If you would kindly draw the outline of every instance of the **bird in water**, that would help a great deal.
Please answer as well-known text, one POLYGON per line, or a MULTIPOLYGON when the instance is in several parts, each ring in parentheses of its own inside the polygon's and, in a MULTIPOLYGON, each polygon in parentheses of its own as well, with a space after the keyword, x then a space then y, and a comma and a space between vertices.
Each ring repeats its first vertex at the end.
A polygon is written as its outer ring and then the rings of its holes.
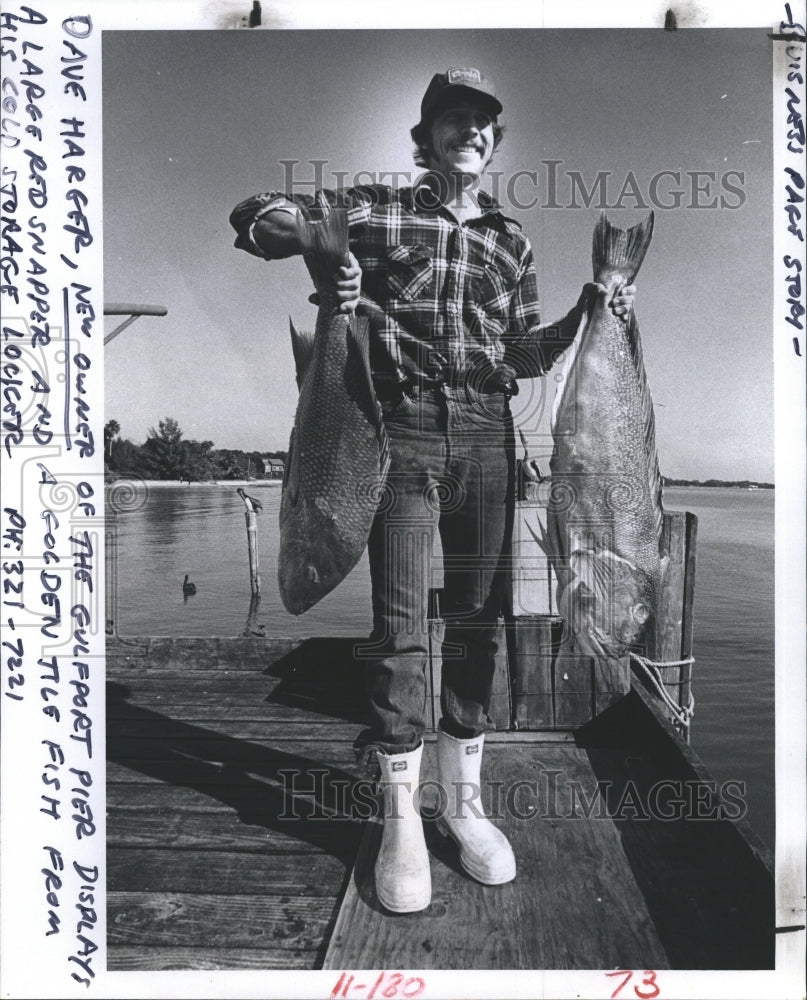
POLYGON ((263 504, 257 499, 245 493, 243 488, 239 487, 236 491, 243 501, 248 511, 263 511, 263 504))
POLYGON ((189 581, 189 575, 186 573, 182 587, 184 598, 195 595, 197 592, 197 588, 195 584, 189 581))

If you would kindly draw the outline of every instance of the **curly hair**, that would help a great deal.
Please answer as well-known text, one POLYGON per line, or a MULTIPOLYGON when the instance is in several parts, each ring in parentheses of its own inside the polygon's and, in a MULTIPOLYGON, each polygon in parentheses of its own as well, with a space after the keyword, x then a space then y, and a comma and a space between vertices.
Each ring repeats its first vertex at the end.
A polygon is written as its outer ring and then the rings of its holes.
MULTIPOLYGON (((430 145, 432 120, 421 122, 411 128, 410 134, 415 146, 413 153, 415 164, 420 167, 428 168, 428 156, 432 151, 430 145)), ((497 150, 503 138, 505 127, 494 118, 492 122, 493 132, 493 153, 497 150)))

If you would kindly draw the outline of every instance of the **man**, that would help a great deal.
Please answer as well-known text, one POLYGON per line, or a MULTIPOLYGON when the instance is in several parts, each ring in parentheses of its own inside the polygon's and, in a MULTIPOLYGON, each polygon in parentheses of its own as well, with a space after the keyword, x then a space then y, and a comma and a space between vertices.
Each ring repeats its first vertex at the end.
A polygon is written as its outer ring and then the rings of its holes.
MULTIPOLYGON (((373 726, 357 739, 357 751, 380 768, 385 792, 385 823, 375 874, 378 899, 392 912, 410 912, 428 907, 431 893, 429 859, 413 794, 418 782, 426 711, 427 604, 434 528, 440 531, 444 561, 444 640, 437 779, 446 796, 438 828, 457 842, 463 869, 484 884, 501 884, 515 877, 515 859, 507 839, 480 811, 467 789, 479 789, 481 760, 494 667, 496 622, 501 608, 501 562, 507 551, 512 455, 508 443, 508 403, 518 377, 544 374, 573 340, 582 312, 597 286, 586 286, 575 308, 556 326, 540 327, 533 253, 523 230, 478 186, 504 132, 497 119, 503 108, 490 82, 476 68, 454 68, 434 76, 423 98, 419 123, 411 130, 418 164, 428 169, 412 189, 367 185, 308 196, 259 195, 240 204, 231 215, 238 247, 270 260, 300 253, 295 220, 298 211, 317 219, 338 203, 348 210, 351 262, 335 279, 341 310, 359 309, 371 319, 371 367, 393 453, 386 497, 379 507, 368 543, 375 619, 365 680, 373 726)), ((616 315, 628 315, 635 288, 623 288, 610 304, 616 315)))

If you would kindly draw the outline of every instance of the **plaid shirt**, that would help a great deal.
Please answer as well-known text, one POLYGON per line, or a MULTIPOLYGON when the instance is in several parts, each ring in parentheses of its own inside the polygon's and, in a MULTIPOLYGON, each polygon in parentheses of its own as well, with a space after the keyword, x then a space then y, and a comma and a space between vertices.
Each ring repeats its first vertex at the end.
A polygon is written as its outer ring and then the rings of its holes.
POLYGON ((577 309, 555 326, 541 327, 533 252, 520 224, 502 214, 496 202, 482 191, 477 195, 483 215, 461 224, 440 204, 428 184, 398 190, 384 185, 370 185, 289 197, 276 193, 257 195, 239 204, 229 218, 238 235, 234 246, 267 259, 252 237, 252 227, 260 218, 271 224, 271 211, 296 206, 311 220, 321 219, 333 205, 347 208, 350 248, 362 268, 361 296, 358 309, 371 319, 371 363, 376 379, 406 380, 433 371, 435 363, 462 373, 484 358, 498 367, 508 365, 519 378, 544 374, 573 339, 577 326, 577 309))

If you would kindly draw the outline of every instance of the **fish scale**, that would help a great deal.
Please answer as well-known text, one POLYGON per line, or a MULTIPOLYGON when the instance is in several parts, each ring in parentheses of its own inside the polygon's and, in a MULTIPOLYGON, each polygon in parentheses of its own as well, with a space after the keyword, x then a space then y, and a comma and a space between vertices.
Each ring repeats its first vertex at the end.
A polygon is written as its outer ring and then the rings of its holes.
POLYGON ((661 551, 663 515, 652 403, 643 364, 638 327, 633 314, 627 323, 615 316, 607 303, 618 288, 634 280, 651 240, 654 216, 626 232, 611 226, 603 214, 595 230, 593 250, 594 279, 608 289, 591 306, 582 325, 577 353, 554 415, 555 452, 551 461, 553 500, 548 511, 547 536, 558 583, 558 605, 566 622, 565 646, 592 656, 622 656, 630 645, 640 642, 654 617, 665 564, 661 551))

